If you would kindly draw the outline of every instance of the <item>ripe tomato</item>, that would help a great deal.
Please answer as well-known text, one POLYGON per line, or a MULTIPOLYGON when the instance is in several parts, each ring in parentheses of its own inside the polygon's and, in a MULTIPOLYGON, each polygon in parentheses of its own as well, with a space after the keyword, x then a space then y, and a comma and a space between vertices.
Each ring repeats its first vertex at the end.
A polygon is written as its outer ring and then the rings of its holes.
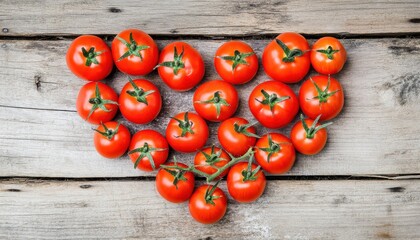
POLYGON ((263 193, 265 189, 266 183, 266 179, 264 174, 256 164, 252 164, 251 166, 246 162, 240 162, 232 166, 228 174, 227 179, 227 187, 229 192, 233 199, 239 202, 246 203, 252 202, 258 199, 263 193))
POLYGON ((105 78, 111 73, 113 66, 112 56, 111 51, 105 42, 100 38, 95 36, 89 35, 84 35, 75 39, 71 44, 66 54, 66 62, 68 67, 76 76, 85 80, 92 81, 99 81, 105 78))
POLYGON ((205 71, 204 62, 199 52, 190 45, 184 42, 174 42, 167 45, 162 51, 159 58, 158 71, 160 78, 172 89, 178 91, 186 91, 191 89, 195 86, 202 80, 205 71))
POLYGON ((320 152, 324 148, 327 141, 327 130, 324 128, 333 123, 318 124, 319 116, 314 120, 308 119, 304 119, 303 115, 300 115, 301 121, 297 122, 293 127, 291 131, 291 139, 293 144, 297 151, 303 154, 308 155, 314 155, 320 152))
POLYGON ((99 124, 102 122, 108 122, 112 120, 116 114, 118 110, 118 96, 112 88, 105 84, 100 82, 91 82, 84 85, 80 90, 78 94, 76 104, 76 108, 78 113, 82 118, 90 123, 95 124, 99 124))
POLYGON ((258 163, 266 172, 274 174, 281 174, 286 172, 290 170, 294 164, 296 155, 295 150, 292 143, 290 139, 282 134, 278 133, 269 133, 260 138, 256 143, 255 158, 258 163))
POLYGON ((221 123, 218 129, 218 138, 220 143, 225 150, 230 153, 234 156, 240 156, 246 153, 250 147, 255 146, 256 138, 260 137, 256 133, 256 129, 245 119, 236 117, 225 120, 221 123))
POLYGON ((299 94, 299 98, 300 106, 304 114, 308 116, 309 118, 314 119, 319 115, 321 115, 320 121, 329 120, 337 116, 341 111, 344 105, 344 96, 343 89, 340 83, 336 79, 329 76, 320 76, 314 76, 308 80, 305 81, 301 86, 299 94))
POLYGON ((222 121, 232 116, 236 112, 239 102, 238 94, 235 88, 230 84, 226 82, 218 80, 214 80, 205 83, 199 86, 196 90, 193 97, 193 104, 195 109, 199 115, 208 120, 216 122, 222 121))
MULTIPOLYGON (((194 162, 194 166, 199 170, 209 175, 211 175, 217 172, 217 168, 220 168, 224 166, 231 160, 229 155, 222 149, 214 146, 210 147, 208 147, 203 149, 195 155, 194 162)), ((221 173, 218 178, 223 178, 229 171, 229 169, 227 169, 221 173)))
POLYGON ((158 132, 153 130, 148 129, 146 130, 142 130, 133 135, 129 148, 128 154, 131 160, 134 164, 134 168, 137 168, 144 171, 152 171, 158 168, 167 160, 169 152, 169 147, 165 137, 158 132))
POLYGON ((217 72, 220 75, 222 79, 232 84, 243 84, 249 82, 256 74, 258 70, 258 60, 257 56, 251 47, 247 44, 241 41, 228 41, 218 48, 215 54, 214 61, 214 65, 217 72))
POLYGON ((181 112, 173 117, 169 122, 166 131, 166 138, 171 147, 176 151, 185 153, 192 152, 196 151, 204 146, 209 136, 209 130, 205 120, 198 115, 194 113, 188 112, 181 112))
POLYGON ((217 187, 217 184, 213 186, 206 184, 198 187, 192 195, 189 202, 189 210, 192 217, 197 221, 204 224, 212 224, 217 222, 222 219, 226 212, 227 208, 227 198, 225 194, 221 189, 217 187))
MULTIPOLYGON (((166 168, 161 168, 158 172, 156 176, 156 188, 160 195, 165 199, 173 203, 179 203, 187 201, 190 197, 194 189, 195 181, 193 173, 189 171, 184 171, 176 169, 166 168)), ((187 165, 180 163, 176 163, 180 167, 188 167, 187 165)), ((165 166, 173 166, 176 164, 174 163, 169 163, 165 166)))
POLYGON ((129 81, 123 88, 120 94, 119 101, 120 110, 123 116, 128 120, 135 123, 140 124, 144 124, 150 122, 157 117, 160 111, 162 106, 162 102, 161 95, 158 88, 154 84, 149 81, 144 79, 140 79, 134 80, 129 79, 129 81))
POLYGON ((153 39, 146 33, 140 30, 134 29, 126 29, 118 34, 115 38, 112 43, 112 55, 115 63, 118 69, 122 72, 131 75, 145 75, 151 72, 156 65, 158 60, 159 55, 159 51, 157 46, 153 39))
POLYGON ((118 158, 122 156, 126 152, 128 147, 130 143, 130 138, 131 136, 129 130, 123 125, 119 123, 111 121, 111 122, 103 123, 95 129, 94 138, 94 144, 96 149, 98 153, 104 157, 109 158, 118 158))
POLYGON ((248 102, 250 110, 256 119, 264 126, 268 128, 280 128, 285 126, 293 120, 299 110, 299 105, 298 98, 290 87, 280 82, 272 81, 266 81, 256 86, 251 93, 248 102))
POLYGON ((331 37, 324 37, 315 42, 315 43, 312 47, 311 55, 310 56, 312 65, 318 73, 327 75, 331 74, 335 74, 341 71, 345 63, 347 58, 347 54, 345 49, 339 40, 335 38, 331 37))
POLYGON ((310 69, 310 62, 309 45, 306 39, 300 34, 292 32, 286 32, 277 36, 275 40, 271 41, 266 47, 263 53, 262 59, 262 63, 265 71, 272 79, 286 83, 296 83, 303 79, 310 69))

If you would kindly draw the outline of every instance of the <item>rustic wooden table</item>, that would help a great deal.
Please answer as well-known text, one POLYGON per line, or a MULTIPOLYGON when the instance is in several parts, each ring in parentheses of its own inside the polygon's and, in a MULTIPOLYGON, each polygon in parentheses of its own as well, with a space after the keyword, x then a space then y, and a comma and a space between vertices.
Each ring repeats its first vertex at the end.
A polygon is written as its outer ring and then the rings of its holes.
MULTIPOLYGON (((379 238, 420 239, 420 1, 325 1, 279 0, 255 2, 250 0, 240 1, 209 0, 201 1, 100 1, 14 1, 0 0, 0 186, 0 239, 135 239, 139 238, 220 239, 373 239, 379 238), (129 159, 108 160, 99 156, 93 148, 91 127, 75 113, 75 100, 79 89, 85 82, 78 79, 67 70, 64 56, 69 43, 79 34, 95 34, 109 40, 124 28, 139 28, 151 34, 161 48, 174 39, 186 40, 202 53, 206 64, 206 80, 219 78, 212 65, 212 57, 218 46, 228 39, 243 39, 254 47, 259 57, 265 45, 279 33, 286 31, 296 31, 304 34, 311 42, 325 34, 339 37, 348 51, 348 60, 344 69, 337 77, 343 85, 346 98, 345 109, 330 128, 330 137, 325 150, 315 157, 300 156, 292 171, 282 176, 270 176, 266 193, 254 204, 238 204, 230 199, 228 213, 220 223, 207 227, 192 220, 185 204, 176 205, 164 201, 155 191, 154 174, 134 170, 129 159)), ((193 91, 178 93, 169 90, 154 73, 146 77, 158 85, 164 96, 163 113, 151 124, 143 126, 130 124, 119 115, 118 119, 129 126, 132 131, 153 127, 163 132, 170 116, 182 110, 192 110, 191 99, 193 91)), ((261 68, 255 80, 238 88, 242 101, 238 114, 252 119, 245 102, 251 88, 268 79, 261 68)), ((116 71, 105 81, 119 92, 127 79, 116 71)), ((181 161, 191 163, 193 154, 177 155, 181 161)), ((216 124, 210 124, 212 134, 209 143, 216 142, 216 124)), ((289 135, 290 126, 278 131, 289 135)), ((259 128, 259 134, 265 133, 267 129, 259 128)), ((292 86, 296 92, 298 84, 292 86)))

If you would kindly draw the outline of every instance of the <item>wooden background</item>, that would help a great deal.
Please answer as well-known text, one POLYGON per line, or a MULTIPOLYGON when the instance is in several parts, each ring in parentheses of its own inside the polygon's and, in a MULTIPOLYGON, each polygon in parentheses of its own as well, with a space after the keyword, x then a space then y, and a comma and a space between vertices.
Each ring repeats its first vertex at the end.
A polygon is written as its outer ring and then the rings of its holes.
MULTIPOLYGON (((136 239, 140 238, 221 239, 420 239, 420 1, 306 1, 300 0, 278 1, 171 1, 26 1, 0 0, 0 150, 0 239, 136 239), (206 66, 205 81, 219 78, 212 64, 212 57, 218 46, 230 39, 241 39, 252 45, 260 58, 265 45, 278 34, 285 31, 294 31, 304 34, 311 44, 320 37, 327 35, 339 37, 348 51, 348 61, 342 72, 336 76, 343 85, 346 103, 342 113, 329 128, 329 141, 324 151, 315 157, 298 156, 298 161, 288 174, 270 177, 266 191, 262 198, 251 204, 238 204, 229 199, 229 212, 219 224, 205 226, 194 222, 189 215, 187 204, 170 204, 157 195, 154 185, 154 174, 134 170, 127 157, 115 160, 104 159, 96 153, 93 147, 91 126, 79 118, 75 110, 75 100, 79 89, 85 82, 76 78, 66 67, 64 55, 70 42, 81 34, 97 34, 110 42, 114 35, 125 28, 140 28, 155 37, 160 49, 173 40, 187 41, 202 53, 206 66)), ((192 110, 192 90, 186 93, 177 93, 169 90, 154 72, 146 77, 158 85, 164 97, 163 112, 149 125, 131 125, 120 116, 116 118, 128 125, 133 133, 138 130, 152 127, 163 133, 170 116, 180 111, 192 110)), ((238 88, 242 100, 237 114, 252 119, 246 103, 251 89, 268 78, 261 68, 253 81, 238 88)), ((116 72, 104 81, 119 92, 127 80, 123 74, 116 72)), ((217 124, 210 124, 211 133, 209 144, 216 142, 217 124)), ((191 163, 193 154, 176 155, 182 162, 191 163)), ((289 126, 276 131, 289 135, 289 126)), ((267 133, 266 129, 259 127, 259 134, 267 133)), ((297 92, 300 84, 290 85, 297 92)))

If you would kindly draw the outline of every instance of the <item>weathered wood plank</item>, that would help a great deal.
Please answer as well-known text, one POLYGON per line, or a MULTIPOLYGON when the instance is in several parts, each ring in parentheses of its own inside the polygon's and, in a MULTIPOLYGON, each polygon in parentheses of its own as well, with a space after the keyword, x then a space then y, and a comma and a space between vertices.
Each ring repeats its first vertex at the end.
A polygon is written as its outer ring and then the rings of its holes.
POLYGON ((346 1, 311 1, 310 5, 306 0, 272 0, 256 2, 234 0, 230 1, 216 0, 196 1, 192 0, 176 1, 158 1, 150 0, 138 2, 134 0, 118 1, 57 1, 53 0, 41 1, 8 1, 2 0, 0 11, 0 36, 66 35, 79 34, 115 34, 126 28, 140 28, 151 34, 213 35, 249 35, 274 34, 286 31, 294 31, 310 34, 324 34, 328 33, 349 34, 402 34, 419 32, 419 20, 420 4, 416 1, 382 1, 378 0, 361 2, 356 0, 346 1))
MULTIPOLYGON (((72 238, 85 239, 153 239, 157 238, 186 239, 352 239, 420 239, 420 180, 380 181, 270 181, 263 197, 253 204, 239 204, 230 199, 227 214, 222 221, 214 225, 207 226, 197 223, 189 216, 187 204, 171 204, 159 197, 155 190, 154 182, 132 181, 69 182, 18 180, 4 181, 0 182, 0 239, 68 239, 72 238)), ((226 192, 225 181, 221 186, 226 192)))

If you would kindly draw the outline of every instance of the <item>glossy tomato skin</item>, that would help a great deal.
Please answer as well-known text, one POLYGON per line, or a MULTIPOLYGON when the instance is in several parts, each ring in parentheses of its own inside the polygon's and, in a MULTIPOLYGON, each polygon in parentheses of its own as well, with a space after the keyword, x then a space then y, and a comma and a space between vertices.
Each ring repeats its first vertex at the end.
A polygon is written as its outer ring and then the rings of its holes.
POLYGON ((158 67, 158 72, 161 79, 172 89, 178 91, 187 91, 191 89, 199 83, 202 79, 204 75, 205 71, 204 62, 201 55, 197 50, 187 43, 183 42, 174 42, 167 45, 162 51, 159 58, 159 64, 162 64, 164 62, 170 62, 174 61, 174 48, 176 48, 179 56, 184 50, 182 60, 184 67, 179 69, 176 75, 174 72, 174 68, 163 66, 158 67))
POLYGON ((69 69, 78 77, 85 80, 92 81, 96 82, 104 79, 111 73, 113 66, 112 56, 111 51, 108 46, 101 38, 91 35, 82 35, 74 40, 71 44, 66 54, 66 62, 69 69), (91 62, 87 62, 87 58, 82 51, 83 47, 88 53, 91 48, 95 48, 92 51, 98 55, 95 56, 93 61, 97 61, 98 64, 91 62))
MULTIPOLYGON (((238 133, 234 128, 234 124, 236 123, 240 125, 244 125, 249 123, 247 120, 239 117, 233 117, 235 118, 230 118, 224 121, 219 125, 218 132, 218 138, 220 143, 225 150, 235 156, 240 156, 246 153, 249 149, 249 148, 254 146, 257 138, 253 137, 247 136, 241 133, 238 133)), ((256 134, 256 129, 252 126, 248 128, 249 132, 256 134)))
MULTIPOLYGON (((130 142, 131 135, 127 127, 126 127, 120 123, 117 133, 110 139, 97 132, 94 132, 94 142, 95 148, 100 155, 107 158, 118 158, 122 156, 127 150, 129 146, 130 142)), ((117 122, 112 121, 103 124, 109 129, 107 130, 115 131, 118 125, 117 122)), ((99 125, 96 130, 102 132, 106 132, 106 131, 103 125, 99 125)))
MULTIPOLYGON (((156 176, 156 188, 159 194, 165 199, 170 202, 175 203, 181 203, 187 201, 193 193, 195 183, 195 179, 193 173, 188 171, 184 173, 185 180, 179 180, 176 186, 174 184, 174 176, 170 174, 167 170, 161 168, 158 172, 156 176)), ((186 165, 181 163, 177 163, 178 166, 183 167, 189 167, 186 165)), ((173 166, 175 163, 168 163, 167 166, 173 166)))
POLYGON ((152 93, 148 94, 145 97, 146 102, 138 101, 136 97, 129 94, 129 92, 134 92, 134 88, 130 82, 125 85, 121 91, 119 101, 120 110, 123 116, 128 120, 134 123, 139 124, 145 124, 150 122, 155 119, 158 115, 161 109, 162 105, 162 98, 159 90, 154 84, 147 80, 143 79, 137 79, 132 81, 139 89, 145 92, 152 91, 152 93))
POLYGON ((190 127, 193 133, 188 132, 182 137, 182 129, 179 122, 174 119, 184 120, 185 116, 185 112, 181 112, 173 117, 169 122, 166 131, 166 138, 170 146, 176 151, 185 153, 194 152, 202 148, 205 144, 209 136, 209 130, 207 124, 204 119, 197 114, 190 112, 187 113, 188 119, 190 123, 190 127))
MULTIPOLYGON (((217 172, 216 168, 220 168, 228 164, 231 159, 227 153, 223 149, 216 147, 214 147, 214 151, 213 153, 216 154, 220 152, 220 156, 218 157, 220 160, 211 165, 206 161, 207 159, 203 152, 211 156, 212 155, 212 147, 207 147, 203 149, 196 153, 194 160, 194 166, 199 170, 209 175, 211 175, 217 172)), ((219 178, 223 178, 229 172, 229 168, 228 168, 219 175, 219 178)))
POLYGON ((115 116, 118 110, 118 105, 114 104, 104 104, 105 107, 111 111, 107 112, 100 108, 98 108, 93 112, 89 118, 88 117, 92 107, 93 107, 93 104, 89 102, 89 99, 95 98, 96 86, 97 85, 102 99, 110 100, 118 103, 118 96, 114 90, 109 86, 103 83, 99 82, 91 82, 84 85, 80 90, 77 97, 76 103, 76 107, 77 111, 81 118, 93 124, 97 124, 108 122, 112 120, 115 116))
POLYGON ((251 93, 248 102, 251 112, 258 121, 264 126, 268 128, 280 128, 285 126, 291 122, 295 117, 299 110, 299 102, 297 97, 291 88, 285 84, 275 81, 266 81, 256 86, 251 93), (271 110, 270 108, 270 104, 266 104, 260 103, 266 98, 262 92, 263 91, 270 95, 275 94, 279 98, 285 97, 289 97, 289 98, 275 104, 271 110))
MULTIPOLYGON (((308 155, 314 155, 318 153, 325 147, 327 140, 327 130, 324 128, 315 133, 314 138, 310 139, 306 137, 307 135, 305 130, 301 121, 298 121, 293 127, 291 131, 291 139, 294 146, 297 151, 303 154, 308 155)), ((305 119, 305 121, 310 128, 314 121, 310 119, 305 119)), ((319 124, 316 125, 319 126, 319 124)))
POLYGON ((214 62, 215 69, 222 79, 232 84, 243 84, 248 82, 254 78, 258 70, 258 58, 253 49, 249 45, 244 42, 240 41, 228 41, 219 47, 215 53, 214 62), (233 70, 232 67, 234 61, 230 60, 226 60, 221 57, 230 56, 235 56, 235 51, 239 51, 241 53, 253 53, 255 54, 246 57, 240 58, 246 62, 246 64, 238 64, 233 70))
POLYGON ((189 210, 192 217, 197 221, 204 224, 212 224, 217 222, 222 219, 226 212, 227 208, 227 197, 221 189, 217 187, 212 195, 217 198, 213 200, 214 205, 206 202, 205 197, 206 191, 213 186, 206 185, 202 185, 195 190, 190 199, 189 204, 189 210))
MULTIPOLYGON (((341 111, 344 105, 344 94, 343 89, 339 81, 332 77, 330 77, 330 85, 328 91, 330 93, 337 91, 326 99, 326 102, 322 102, 318 99, 313 98, 319 95, 313 82, 309 79, 304 82, 301 86, 299 93, 299 98, 300 106, 304 114, 308 116, 310 119, 314 119, 321 114, 320 120, 324 121, 329 120, 337 116, 341 111)), ((326 89, 328 82, 328 77, 321 75, 310 77, 320 88, 322 90, 326 89)))
POLYGON ((255 154, 254 155, 257 162, 266 172, 273 174, 282 174, 288 172, 292 167, 295 161, 296 156, 295 149, 290 139, 282 134, 278 133, 269 133, 272 140, 273 144, 276 144, 273 150, 278 146, 277 150, 273 151, 269 159, 268 158, 270 151, 264 151, 264 149, 269 149, 270 147, 268 134, 264 135, 257 141, 256 146, 255 154))
POLYGON ((111 46, 113 59, 118 69, 122 72, 131 75, 145 75, 151 72, 156 65, 158 61, 159 55, 159 51, 157 46, 153 39, 146 33, 140 30, 136 29, 126 29, 118 34, 114 39, 111 46), (142 58, 138 57, 140 56, 131 55, 120 60, 120 59, 129 49, 124 42, 117 38, 121 38, 130 44, 130 33, 132 33, 133 38, 138 46, 148 46, 148 48, 138 51, 142 58))
MULTIPOLYGON (((153 159, 156 169, 158 169, 161 164, 165 163, 168 157, 169 151, 169 147, 167 142, 164 136, 158 132, 150 129, 148 129, 139 131, 133 135, 129 148, 129 152, 135 149, 144 147, 147 142, 148 147, 158 149, 154 151, 151 149, 150 153, 153 159)), ((139 162, 137 168, 144 171, 153 171, 153 168, 150 162, 148 157, 143 157, 139 162)), ((130 159, 134 164, 141 153, 137 152, 135 153, 129 154, 130 159)))
POLYGON ((232 116, 236 111, 239 105, 239 101, 238 94, 234 86, 227 82, 219 80, 213 80, 204 83, 197 88, 194 94, 193 99, 193 105, 197 113, 205 119, 211 121, 215 122, 219 122, 227 119, 232 116), (214 100, 217 92, 220 98, 226 101, 227 105, 222 103, 221 101, 217 102, 209 103, 204 103, 204 101, 214 100), (217 111, 216 104, 219 104, 220 108, 220 113, 218 116, 217 111))
POLYGON ((312 47, 310 58, 311 58, 311 62, 313 67, 318 73, 326 75, 331 74, 335 74, 341 71, 347 59, 347 53, 344 47, 338 39, 331 37, 323 37, 315 42, 315 43, 312 47), (332 50, 339 50, 331 55, 330 53, 332 59, 329 58, 327 54, 318 51, 327 50, 330 46, 332 50))
MULTIPOLYGON (((258 199, 263 193, 265 189, 266 183, 266 179, 264 173, 260 169, 256 175, 256 180, 251 180, 243 181, 244 177, 242 174, 243 171, 247 170, 248 164, 247 162, 239 162, 232 167, 228 174, 227 179, 227 184, 229 193, 232 197, 234 199, 239 202, 243 203, 247 203, 252 202, 258 199)), ((252 170, 256 169, 258 165, 252 164, 252 170)))
POLYGON ((310 60, 309 45, 306 39, 301 35, 297 33, 291 32, 284 32, 275 38, 280 40, 291 50, 298 48, 303 52, 303 55, 294 58, 294 61, 288 62, 283 61, 285 54, 283 50, 277 43, 275 40, 271 41, 266 47, 263 53, 262 58, 262 63, 265 71, 272 79, 286 83, 294 83, 298 82, 303 79, 308 72, 310 68, 310 60))

